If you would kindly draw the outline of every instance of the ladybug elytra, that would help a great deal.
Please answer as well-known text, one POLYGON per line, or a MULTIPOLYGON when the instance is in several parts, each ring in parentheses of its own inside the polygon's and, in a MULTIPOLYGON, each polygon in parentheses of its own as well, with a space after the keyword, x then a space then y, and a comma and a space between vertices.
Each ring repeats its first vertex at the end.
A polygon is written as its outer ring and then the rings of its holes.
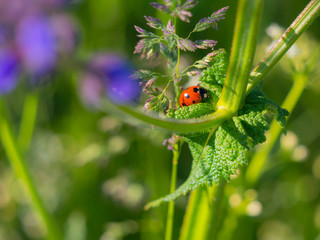
POLYGON ((192 86, 181 92, 179 99, 179 103, 181 107, 186 106, 188 106, 199 103, 206 97, 207 93, 208 92, 204 89, 198 86, 192 86))

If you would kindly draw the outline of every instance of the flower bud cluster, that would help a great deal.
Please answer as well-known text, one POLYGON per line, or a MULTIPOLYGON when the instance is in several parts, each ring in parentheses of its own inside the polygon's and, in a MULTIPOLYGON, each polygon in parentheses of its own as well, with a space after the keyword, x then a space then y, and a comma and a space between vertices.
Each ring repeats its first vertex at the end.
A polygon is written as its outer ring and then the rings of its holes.
POLYGON ((175 134, 172 134, 171 138, 165 139, 163 142, 163 146, 167 146, 167 149, 170 150, 175 150, 177 148, 177 144, 182 138, 182 137, 175 134))
MULTIPOLYGON (((206 68, 210 67, 217 53, 214 48, 217 43, 215 40, 189 40, 192 33, 203 31, 210 28, 217 29, 217 23, 224 18, 226 12, 229 7, 224 7, 215 12, 209 17, 201 19, 187 37, 183 38, 177 35, 175 27, 170 19, 165 25, 160 19, 149 16, 145 16, 147 25, 156 30, 162 30, 156 32, 157 34, 148 31, 138 26, 134 26, 140 39, 137 44, 134 51, 135 54, 141 54, 142 58, 146 57, 148 60, 152 57, 158 57, 161 53, 167 60, 167 64, 172 75, 169 77, 169 81, 165 88, 161 90, 153 86, 157 78, 165 76, 148 70, 143 70, 137 71, 136 78, 142 80, 140 84, 142 91, 149 96, 144 106, 144 110, 164 111, 167 112, 168 108, 176 108, 179 104, 178 102, 182 77, 191 77, 202 74, 200 71, 189 71, 189 68, 194 67, 202 70, 206 68), (198 49, 207 49, 210 47, 213 51, 200 60, 195 62, 192 66, 187 67, 184 71, 175 73, 174 69, 180 69, 177 65, 179 62, 180 50, 193 52, 198 49), (173 83, 176 96, 172 98, 167 97, 167 92, 168 86, 173 83)), ((165 0, 164 4, 152 2, 151 6, 158 10, 170 15, 183 21, 189 22, 192 15, 189 10, 193 8, 197 5, 198 1, 192 0, 179 1, 175 0, 165 0)))

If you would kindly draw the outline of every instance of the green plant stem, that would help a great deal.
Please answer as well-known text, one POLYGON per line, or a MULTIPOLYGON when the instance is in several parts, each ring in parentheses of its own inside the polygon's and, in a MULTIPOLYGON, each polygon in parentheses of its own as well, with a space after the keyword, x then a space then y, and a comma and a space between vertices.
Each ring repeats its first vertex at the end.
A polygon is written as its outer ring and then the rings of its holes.
MULTIPOLYGON (((244 99, 248 79, 256 46, 257 35, 260 22, 262 6, 262 0, 241 0, 239 3, 236 22, 235 31, 232 47, 231 60, 229 65, 225 83, 221 96, 217 104, 217 111, 224 109, 232 115, 237 112, 244 99)), ((192 194, 190 199, 182 228, 180 240, 193 239, 213 239, 217 234, 220 223, 224 192, 224 181, 221 181, 213 207, 211 203, 212 198, 204 196, 203 189, 197 190, 192 194)))
MULTIPOLYGON (((180 154, 181 150, 180 141, 176 144, 176 149, 174 149, 173 154, 172 165, 172 169, 170 187, 170 193, 172 193, 175 191, 176 187, 177 173, 178 161, 180 154)), ((168 204, 168 211, 166 225, 165 240, 170 240, 172 239, 172 235, 174 219, 174 213, 175 201, 170 201, 168 204)))
POLYGON ((48 239, 53 240, 57 240, 61 239, 53 220, 50 215, 47 211, 38 193, 25 163, 22 158, 15 139, 11 131, 11 128, 7 119, 5 108, 1 100, 0 105, 1 112, 0 125, 0 137, 5 151, 12 166, 17 178, 21 179, 27 192, 29 196, 35 211, 39 214, 47 230, 48 239))
POLYGON ((179 107, 179 103, 180 89, 179 79, 180 77, 179 69, 180 63, 180 50, 181 49, 177 48, 177 57, 176 74, 176 79, 174 83, 174 87, 176 99, 175 98, 177 107, 179 107))
MULTIPOLYGON (((176 106, 179 107, 179 104, 180 88, 179 80, 180 76, 179 70, 180 64, 180 53, 181 55, 180 49, 181 48, 177 47, 177 56, 176 73, 176 81, 174 82, 174 86, 175 96, 176 106)), ((177 32, 177 16, 175 16, 174 19, 174 25, 177 32)), ((181 4, 181 1, 177 1, 177 4, 181 4)))
POLYGON ((219 232, 220 227, 222 222, 223 222, 224 218, 223 212, 224 208, 224 204, 225 188, 226 182, 223 180, 221 180, 219 185, 218 188, 215 200, 213 204, 212 214, 210 227, 208 236, 207 240, 209 240, 216 239, 219 232))
POLYGON ((278 41, 265 56, 256 66, 253 70, 250 75, 249 82, 246 93, 248 95, 260 82, 264 77, 289 49, 300 36, 310 25, 318 16, 320 12, 320 0, 312 0, 294 21, 278 41))
MULTIPOLYGON (((247 169, 245 176, 246 181, 249 186, 253 186, 257 181, 262 172, 267 160, 269 154, 273 148, 278 138, 281 133, 281 126, 274 119, 268 132, 267 141, 263 144, 262 144, 254 155, 247 169)), ((298 101, 304 89, 308 79, 309 75, 301 73, 303 74, 295 73, 293 77, 294 82, 292 87, 283 103, 281 107, 286 109, 290 112, 292 112, 298 101)))
MULTIPOLYGON (((175 146, 175 148, 173 151, 172 167, 170 189, 170 193, 172 193, 175 191, 176 187, 177 173, 178 161, 181 149, 180 142, 182 142, 183 141, 178 141, 175 146)), ((175 202, 171 200, 168 204, 168 209, 166 225, 165 240, 171 240, 172 238, 173 227, 174 221, 174 214, 175 202)), ((179 104, 179 76, 180 54, 180 50, 177 46, 177 52, 178 52, 177 56, 176 73, 176 78, 174 82, 174 89, 176 97, 175 102, 176 100, 176 105, 178 108, 179 104)), ((175 15, 174 20, 174 25, 177 30, 177 18, 175 15)), ((178 1, 179 5, 180 1, 178 1)))
POLYGON ((128 123, 132 123, 136 119, 140 120, 144 123, 148 123, 174 132, 184 133, 197 132, 202 130, 206 130, 217 126, 222 123, 226 120, 231 118, 236 113, 231 113, 224 109, 220 109, 213 113, 201 118, 190 120, 192 119, 184 120, 178 120, 165 118, 161 118, 153 116, 148 115, 133 108, 128 106, 120 105, 115 105, 105 98, 102 109, 104 110, 108 109, 108 113, 109 112, 116 115, 120 118, 127 121, 132 120, 128 123), (129 115, 133 118, 128 118, 129 115))
POLYGON ((195 240, 193 239, 202 240, 207 240, 208 231, 212 214, 212 205, 214 197, 217 191, 217 187, 215 186, 211 187, 207 186, 202 186, 191 192, 190 196, 182 226, 179 240, 195 240))
POLYGON ((237 112, 244 100, 248 80, 253 60, 256 47, 258 31, 260 23, 263 0, 240 0, 238 5, 237 16, 235 23, 234 39, 233 39, 231 55, 225 82, 219 101, 217 103, 217 109, 223 108, 233 113, 237 112))
POLYGON ((218 227, 223 219, 222 214, 223 208, 224 210, 223 203, 224 197, 225 181, 222 180, 218 186, 208 187, 210 186, 203 186, 198 188, 194 191, 192 191, 189 200, 183 223, 179 240, 210 240, 215 239, 214 237, 218 232, 218 227))
POLYGON ((39 98, 38 92, 34 92, 27 95, 25 100, 23 112, 21 121, 20 130, 17 141, 19 148, 22 152, 24 152, 28 150, 30 145, 34 129, 36 118, 38 106, 39 98))

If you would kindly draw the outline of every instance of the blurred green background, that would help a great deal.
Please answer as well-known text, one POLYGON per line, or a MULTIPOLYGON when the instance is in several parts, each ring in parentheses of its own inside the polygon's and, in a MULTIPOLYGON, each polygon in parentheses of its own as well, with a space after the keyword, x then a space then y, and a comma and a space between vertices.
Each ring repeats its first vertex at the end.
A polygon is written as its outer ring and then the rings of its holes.
MULTIPOLYGON (((167 205, 164 204, 158 208, 144 211, 143 206, 149 201, 168 194, 171 169, 171 153, 161 143, 171 134, 148 128, 138 128, 124 123, 115 117, 87 107, 81 102, 79 73, 71 65, 62 67, 55 77, 55 81, 42 88, 36 126, 30 150, 26 159, 29 168, 46 206, 56 219, 66 240, 106 240, 134 239, 152 240, 163 239, 167 205)), ((244 169, 227 187, 227 216, 220 237, 224 239, 296 240, 309 239, 320 240, 320 93, 320 75, 318 71, 309 82, 288 123, 288 134, 280 139, 272 152, 265 170, 255 189, 249 189, 242 184, 244 169), (244 200, 249 202, 244 209, 242 204, 244 200)), ((103 52, 116 52, 126 55, 137 67, 146 68, 146 63, 137 56, 133 56, 134 46, 138 40, 133 24, 148 29, 142 16, 147 15, 165 18, 157 13, 149 4, 149 0, 82 0, 69 5, 66 9, 76 20, 80 29, 79 38, 79 46, 75 57, 80 59, 92 53, 103 52)), ((39 224, 39 218, 33 212, 19 182, 16 178, 1 147, 0 154, 0 240, 43 239, 45 234, 39 224)), ((224 48, 230 53, 237 1, 207 0, 200 0, 190 24, 179 22, 177 27, 179 35, 186 36, 198 20, 225 6, 230 6, 226 19, 219 24, 219 31, 210 30, 196 35, 203 39, 213 39, 218 41, 217 48, 224 48)), ((272 40, 266 33, 266 29, 274 22, 286 29, 309 1, 303 0, 269 0, 265 2, 259 37, 258 55, 257 62, 265 53, 265 49, 272 40)), ((280 105, 292 85, 292 80, 283 60, 270 72, 264 82, 264 90, 267 96, 280 105)), ((11 110, 11 118, 18 129, 19 122, 26 91, 22 85, 15 92, 4 98, 11 110)), ((178 184, 182 183, 189 174, 192 159, 185 145, 179 159, 178 184)), ((174 231, 174 240, 178 237, 188 197, 182 197, 176 201, 176 209, 174 231)), ((308 30, 304 42, 310 41, 319 44, 320 31, 318 18, 308 30)), ((183 60, 187 63, 203 57, 207 52, 199 49, 196 53, 183 55, 183 60)), ((311 44, 305 44, 302 52, 312 51, 311 44)))

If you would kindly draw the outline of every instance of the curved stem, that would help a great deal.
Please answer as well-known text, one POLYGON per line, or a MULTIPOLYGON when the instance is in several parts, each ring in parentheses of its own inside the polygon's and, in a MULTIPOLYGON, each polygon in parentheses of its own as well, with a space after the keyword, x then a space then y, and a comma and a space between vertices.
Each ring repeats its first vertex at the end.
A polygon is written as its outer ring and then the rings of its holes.
POLYGON ((21 179, 27 192, 28 193, 35 211, 39 214, 43 221, 43 222, 47 229, 47 235, 49 239, 53 240, 57 240, 61 239, 53 220, 50 215, 47 211, 37 191, 27 167, 21 155, 14 137, 11 131, 11 128, 8 121, 6 116, 6 112, 2 102, 0 102, 1 115, 0 124, 0 137, 5 151, 12 166, 17 178, 21 179))
MULTIPOLYGON (((274 119, 268 132, 267 142, 263 143, 258 150, 254 155, 247 169, 245 176, 246 181, 249 186, 253 186, 257 181, 262 172, 266 162, 269 154, 273 148, 278 138, 281 133, 281 128, 275 119, 274 119)), ((293 74, 294 83, 291 89, 283 103, 281 107, 286 109, 290 112, 292 112, 304 89, 307 82, 309 76, 305 74, 293 74)))
MULTIPOLYGON (((172 169, 171 178, 170 189, 170 193, 172 193, 175 191, 176 187, 177 173, 178 161, 180 154, 181 150, 180 141, 176 144, 176 149, 173 150, 172 169)), ((174 219, 174 211, 175 201, 170 201, 168 205, 168 211, 166 225, 165 240, 171 240, 172 238, 172 234, 174 219)))
POLYGON ((318 16, 320 12, 320 0, 312 0, 294 21, 278 41, 265 56, 256 66, 253 70, 250 75, 249 82, 246 93, 248 95, 260 82, 263 78, 282 57, 289 49, 300 36, 310 25, 318 16))
POLYGON ((185 133, 196 132, 203 130, 206 130, 213 127, 217 126, 233 116, 233 114, 229 112, 224 109, 220 109, 217 111, 204 117, 199 118, 197 119, 179 120, 164 118, 154 117, 146 114, 142 112, 138 111, 131 107, 127 106, 116 105, 107 100, 105 100, 103 104, 103 110, 108 109, 108 111, 114 114, 119 116, 121 119, 129 121, 128 116, 134 117, 130 120, 133 120, 134 118, 142 121, 142 123, 147 123, 175 132, 185 133))
POLYGON ((37 111, 38 107, 39 97, 38 92, 28 94, 25 100, 23 112, 21 121, 20 130, 17 141, 18 145, 22 152, 28 150, 30 145, 34 129, 36 118, 37 111))

